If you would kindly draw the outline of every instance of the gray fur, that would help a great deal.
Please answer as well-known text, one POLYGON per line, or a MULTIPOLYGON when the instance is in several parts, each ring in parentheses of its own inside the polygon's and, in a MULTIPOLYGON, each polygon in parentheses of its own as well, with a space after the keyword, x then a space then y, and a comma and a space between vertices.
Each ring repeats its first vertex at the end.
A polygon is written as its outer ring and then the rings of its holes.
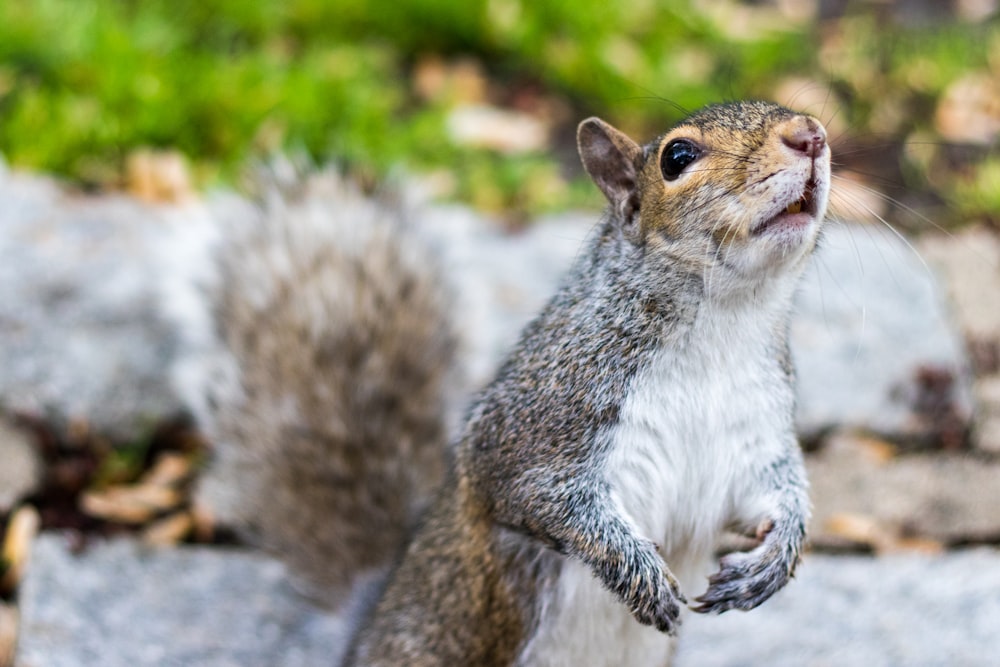
MULTIPOLYGON (((658 140, 642 149, 602 121, 591 119, 580 125, 581 154, 588 171, 607 196, 611 207, 588 247, 549 304, 527 328, 495 379, 473 403, 458 444, 455 466, 353 652, 348 664, 369 666, 474 664, 486 667, 515 664, 543 618, 545 593, 554 583, 566 558, 583 562, 640 622, 674 633, 684 598, 654 543, 638 535, 615 506, 604 471, 622 408, 638 375, 664 347, 685 347, 717 266, 728 268, 719 252, 735 239, 703 210, 691 218, 689 200, 664 200, 659 193, 658 140)), ((745 484, 773 491, 785 500, 762 534, 763 548, 725 558, 697 609, 716 612, 759 605, 788 580, 798 559, 808 510, 801 459, 791 428, 791 405, 775 419, 786 426, 785 459, 762 465, 745 484)), ((709 107, 680 126, 732 134, 733 162, 761 145, 775 124, 793 118, 792 112, 765 102, 709 107)), ((787 311, 771 328, 769 380, 787 387, 793 382, 786 349, 787 311)), ((770 280, 793 281, 802 267, 799 261, 780 274, 776 268, 750 280, 750 287, 730 298, 753 301, 770 280)), ((714 201, 703 191, 695 201, 701 209, 714 201)))

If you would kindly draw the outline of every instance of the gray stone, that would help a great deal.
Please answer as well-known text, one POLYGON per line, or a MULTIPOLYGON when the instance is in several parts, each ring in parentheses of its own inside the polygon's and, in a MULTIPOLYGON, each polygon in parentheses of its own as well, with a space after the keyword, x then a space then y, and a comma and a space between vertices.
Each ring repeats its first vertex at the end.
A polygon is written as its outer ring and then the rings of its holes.
MULTIPOLYGON (((184 548, 147 551, 126 540, 95 545, 80 557, 70 555, 60 537, 47 534, 40 539, 22 591, 22 630, 17 663, 19 667, 56 667, 98 664, 108 667, 179 666, 332 665, 343 642, 344 625, 337 618, 314 609, 291 592, 281 565, 260 555, 215 548, 184 548)), ((878 558, 808 554, 790 585, 756 611, 707 617, 688 614, 683 625, 681 647, 675 667, 864 665, 868 667, 992 666, 1000 650, 1000 552, 982 549, 937 556, 898 554, 878 558)))
POLYGON ((922 237, 917 246, 922 257, 941 274, 950 302, 953 313, 962 332, 972 340, 987 340, 1000 341, 1000 263, 1000 235, 984 227, 973 227, 952 234, 946 233, 929 234, 922 237))
POLYGON ((806 458, 814 508, 811 537, 818 544, 838 545, 842 537, 832 526, 831 519, 840 516, 858 517, 871 520, 882 538, 889 540, 906 536, 921 537, 947 544, 1000 540, 1000 463, 958 453, 912 454, 886 457, 884 453, 846 435, 830 438, 821 452, 806 458))
POLYGON ((979 450, 995 455, 1000 453, 1000 372, 978 377, 973 388, 977 409, 976 417, 971 439, 974 447, 979 450))
POLYGON ((996 664, 1000 649, 1000 552, 980 549, 937 556, 899 554, 877 558, 807 555, 790 584, 760 608, 747 613, 729 612, 720 616, 688 616, 684 622, 680 649, 674 667, 837 667, 853 665, 868 667, 988 667, 996 664))
POLYGON ((95 543, 81 556, 73 556, 58 535, 45 534, 35 545, 32 561, 21 589, 21 629, 17 667, 78 667, 83 664, 110 667, 228 667, 334 665, 346 644, 344 620, 316 609, 292 591, 282 565, 260 554, 209 547, 188 547, 147 550, 128 540, 95 543))
POLYGON ((572 213, 544 218, 515 234, 504 233, 499 226, 462 206, 436 206, 421 212, 420 223, 439 250, 451 276, 458 302, 455 310, 465 347, 465 364, 472 388, 489 381, 501 361, 516 341, 523 326, 538 313, 557 288, 563 275, 579 252, 599 214, 595 213, 572 213))
POLYGON ((918 247, 921 253, 941 274, 949 299, 953 316, 966 339, 978 378, 973 389, 977 413, 971 440, 975 448, 994 454, 1000 453, 1000 234, 983 227, 974 227, 951 234, 932 234, 921 238, 918 247))
POLYGON ((4 418, 0 417, 0 481, 0 515, 4 515, 20 500, 35 491, 41 479, 42 467, 39 455, 28 434, 12 425, 4 418))
POLYGON ((960 444, 972 413, 971 378, 962 340, 950 324, 949 315, 935 277, 914 249, 884 227, 829 223, 797 296, 791 331, 792 348, 799 375, 797 421, 803 437, 812 438, 836 426, 863 428, 896 440, 932 444, 942 440, 949 445, 960 444))
POLYGON ((131 438, 139 434, 149 421, 176 410, 179 405, 165 381, 164 371, 174 345, 174 334, 158 313, 156 295, 159 275, 152 260, 157 247, 165 240, 160 212, 124 196, 92 197, 68 193, 49 179, 13 173, 0 168, 0 293, 0 402, 9 410, 52 418, 57 425, 77 418, 114 437, 131 438))

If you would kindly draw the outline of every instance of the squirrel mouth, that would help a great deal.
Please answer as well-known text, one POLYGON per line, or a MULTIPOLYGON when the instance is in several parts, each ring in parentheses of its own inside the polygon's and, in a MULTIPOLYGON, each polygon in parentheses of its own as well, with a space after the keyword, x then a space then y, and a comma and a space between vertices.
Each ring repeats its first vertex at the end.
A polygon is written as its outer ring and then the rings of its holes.
POLYGON ((811 179, 806 184, 803 193, 800 198, 788 204, 785 208, 756 228, 753 233, 759 234, 775 228, 790 229, 805 227, 812 221, 816 213, 816 204, 814 195, 816 187, 816 182, 811 179))
POLYGON ((804 192, 801 198, 789 204, 784 211, 787 214, 796 214, 804 212, 811 214, 815 213, 814 198, 815 182, 811 180, 806 183, 804 192))

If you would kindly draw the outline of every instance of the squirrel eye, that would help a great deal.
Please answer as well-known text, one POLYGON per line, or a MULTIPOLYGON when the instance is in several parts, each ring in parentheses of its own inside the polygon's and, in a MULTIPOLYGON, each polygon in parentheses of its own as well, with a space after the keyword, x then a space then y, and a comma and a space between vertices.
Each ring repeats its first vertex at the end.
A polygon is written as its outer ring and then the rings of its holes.
POLYGON ((676 139, 668 143, 662 152, 660 161, 661 169, 664 178, 669 181, 675 180, 687 166, 699 158, 701 154, 701 149, 689 140, 683 139, 676 139))

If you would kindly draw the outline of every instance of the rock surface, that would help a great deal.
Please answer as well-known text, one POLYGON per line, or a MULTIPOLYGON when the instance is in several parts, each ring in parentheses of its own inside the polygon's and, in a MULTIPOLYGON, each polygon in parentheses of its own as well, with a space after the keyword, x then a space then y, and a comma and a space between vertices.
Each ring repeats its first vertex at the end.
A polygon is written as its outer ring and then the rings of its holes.
POLYGON ((766 604, 748 613, 731 612, 717 617, 688 617, 682 629, 682 642, 674 667, 837 667, 851 665, 870 667, 987 667, 995 664, 1000 651, 1000 596, 1000 552, 984 549, 939 556, 895 555, 876 558, 808 555, 791 583, 766 604))
POLYGON ((87 422, 99 431, 125 440, 137 436, 153 420, 176 411, 180 405, 168 387, 164 372, 174 350, 174 333, 160 315, 157 302, 158 274, 151 259, 165 238, 162 217, 172 209, 149 207, 125 196, 90 197, 71 194, 45 178, 11 173, 0 167, 0 293, 0 403, 8 410, 44 417, 58 427, 75 420, 87 422))
POLYGON ((338 649, 345 645, 343 620, 314 608, 291 590, 282 565, 259 554, 208 547, 147 550, 126 539, 94 544, 81 556, 72 555, 59 535, 47 534, 36 543, 33 559, 21 592, 21 634, 16 667, 78 667, 85 664, 109 667, 264 667, 274 665, 301 667, 336 664, 338 649))
POLYGON ((801 434, 809 440, 834 427, 851 427, 874 431, 892 439, 927 444, 960 445, 972 413, 971 376, 961 337, 951 324, 944 297, 933 275, 913 248, 883 227, 832 223, 827 226, 818 251, 806 273, 798 293, 791 328, 791 344, 799 376, 798 395, 798 423, 801 434))
MULTIPOLYGON (((71 556, 59 536, 48 535, 39 540, 22 594, 22 635, 17 667, 55 667, 100 664, 106 667, 266 665, 317 666, 333 664, 333 651, 344 642, 340 620, 310 606, 289 589, 281 566, 263 556, 214 548, 185 548, 144 551, 128 540, 95 545, 81 557, 71 556)), ((1000 652, 1000 551, 981 549, 939 556, 895 555, 880 557, 808 555, 791 584, 768 603, 750 613, 731 612, 717 617, 687 615, 682 631, 682 644, 675 667, 732 667, 751 665, 810 667, 857 664, 869 667, 988 667, 1000 652)))
POLYGON ((922 238, 918 247, 921 253, 938 272, 950 297, 953 316, 966 339, 977 378, 973 391, 978 412, 972 436, 972 444, 980 450, 994 454, 1000 454, 1000 237, 984 227, 974 227, 951 235, 937 234, 922 238))
POLYGON ((936 454, 924 453, 894 456, 881 445, 845 435, 829 438, 820 452, 806 458, 814 507, 811 536, 814 543, 834 547, 841 545, 845 534, 836 527, 845 519, 872 523, 874 539, 881 542, 869 546, 892 549, 899 539, 920 538, 947 545, 1000 541, 1000 461, 990 461, 960 453, 936 454))

